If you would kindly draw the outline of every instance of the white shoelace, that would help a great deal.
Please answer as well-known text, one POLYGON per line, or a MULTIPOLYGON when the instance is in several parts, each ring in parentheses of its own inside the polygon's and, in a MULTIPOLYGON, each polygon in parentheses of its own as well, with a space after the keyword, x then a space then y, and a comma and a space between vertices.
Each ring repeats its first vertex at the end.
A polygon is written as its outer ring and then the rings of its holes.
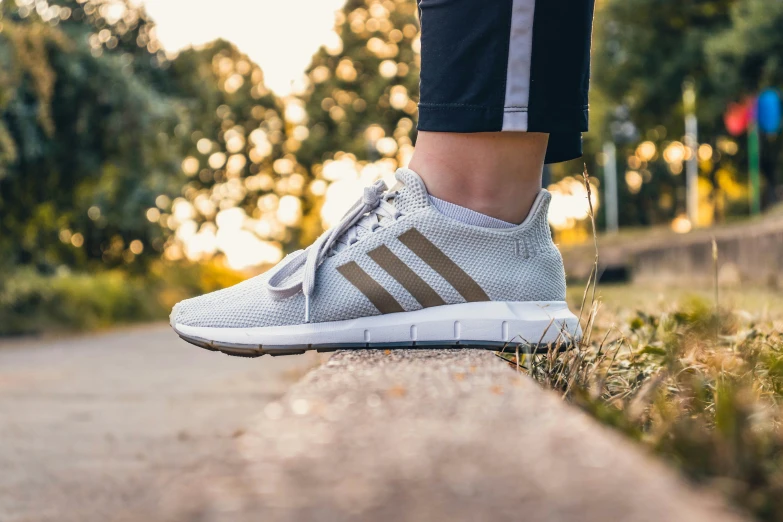
POLYGON ((294 253, 281 262, 281 266, 272 276, 267 283, 267 288, 274 299, 285 299, 302 291, 305 297, 305 322, 310 323, 310 298, 314 290, 317 270, 323 260, 332 252, 340 249, 339 244, 347 247, 359 240, 359 229, 371 232, 383 226, 380 220, 381 216, 395 221, 401 214, 389 201, 397 192, 387 192, 387 185, 381 180, 364 189, 363 197, 350 209, 337 225, 322 235, 308 248, 294 253), (285 286, 280 286, 284 281, 299 270, 304 265, 302 278, 290 282, 285 286))

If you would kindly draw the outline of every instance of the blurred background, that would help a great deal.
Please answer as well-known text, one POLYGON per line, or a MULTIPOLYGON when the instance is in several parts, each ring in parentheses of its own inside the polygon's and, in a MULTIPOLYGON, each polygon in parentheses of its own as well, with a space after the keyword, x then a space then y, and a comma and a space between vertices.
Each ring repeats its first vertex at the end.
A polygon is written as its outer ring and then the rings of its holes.
MULTIPOLYGON (((276 263, 286 252, 307 245, 339 216, 367 184, 407 164, 415 141, 420 44, 415 0, 294 0, 283 2, 164 0, 1 0, 0 15, 0 335, 60 328, 87 328, 125 321, 161 318, 179 298, 225 286, 276 263)), ((585 159, 551 167, 546 182, 554 196, 550 220, 558 242, 565 247, 591 239, 586 192, 581 177, 584 163, 594 182, 593 202, 599 229, 635 241, 649 230, 682 234, 774 211, 781 196, 780 103, 783 3, 758 0, 598 0, 593 55, 591 130, 585 137, 585 159)))
MULTIPOLYGON (((235 507, 246 437, 261 421, 280 419, 286 390, 321 361, 313 355, 248 361, 185 346, 163 322, 177 300, 228 286, 271 267, 288 252, 308 245, 361 195, 362 188, 409 163, 416 137, 420 40, 415 0, 0 0, 0 520, 71 520, 208 520, 161 516, 168 509, 197 514, 201 502, 235 507), (112 329, 119 324, 156 321, 161 323, 112 329)), ((783 520, 783 192, 780 89, 783 85, 783 0, 596 0, 590 123, 583 159, 548 167, 544 182, 553 195, 549 221, 567 264, 570 304, 584 319, 587 336, 579 349, 540 357, 528 365, 529 375, 701 483, 716 489, 761 520, 783 520), (600 251, 598 292, 583 293, 595 260, 591 202, 600 251), (592 189, 589 202, 582 172, 588 172, 592 189)), ((285 444, 268 454, 286 459, 285 444)))

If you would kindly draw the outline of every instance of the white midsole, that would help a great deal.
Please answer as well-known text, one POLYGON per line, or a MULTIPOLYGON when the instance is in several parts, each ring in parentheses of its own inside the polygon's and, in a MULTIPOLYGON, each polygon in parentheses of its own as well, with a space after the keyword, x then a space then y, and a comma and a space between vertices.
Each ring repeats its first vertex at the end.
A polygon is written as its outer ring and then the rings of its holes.
POLYGON ((300 346, 307 345, 455 342, 462 341, 526 343, 532 344, 570 341, 582 337, 579 322, 565 302, 475 302, 440 306, 409 312, 403 312, 339 321, 283 326, 243 328, 223 328, 199 327, 176 324, 175 328, 180 334, 204 340, 240 345, 300 346))

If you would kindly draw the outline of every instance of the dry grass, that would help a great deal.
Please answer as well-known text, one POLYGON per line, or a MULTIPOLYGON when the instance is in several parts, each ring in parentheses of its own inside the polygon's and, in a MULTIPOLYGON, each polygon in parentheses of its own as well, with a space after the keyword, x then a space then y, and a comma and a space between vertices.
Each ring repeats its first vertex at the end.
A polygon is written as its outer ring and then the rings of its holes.
POLYGON ((747 308, 728 307, 732 295, 718 295, 717 289, 702 289, 689 296, 683 289, 657 291, 635 288, 608 288, 608 306, 602 306, 601 293, 595 284, 595 269, 582 296, 581 317, 584 333, 581 343, 572 343, 572 349, 562 352, 554 350, 538 355, 503 354, 517 366, 523 366, 530 375, 607 424, 620 430, 670 461, 696 481, 712 485, 763 520, 783 520, 783 344, 783 305, 772 309, 767 305, 783 302, 780 296, 768 295, 751 300, 739 299, 747 308))

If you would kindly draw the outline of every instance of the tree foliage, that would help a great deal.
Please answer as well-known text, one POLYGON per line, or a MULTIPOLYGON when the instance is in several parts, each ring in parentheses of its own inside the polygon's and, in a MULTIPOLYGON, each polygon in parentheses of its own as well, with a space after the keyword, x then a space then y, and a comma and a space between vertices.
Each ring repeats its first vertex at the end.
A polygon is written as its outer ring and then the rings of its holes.
POLYGON ((147 220, 142 209, 154 205, 155 196, 177 185, 171 175, 177 162, 168 138, 178 121, 176 105, 166 93, 163 71, 168 64, 162 54, 140 43, 150 38, 151 22, 128 3, 122 20, 109 21, 98 5, 68 1, 56 3, 1 4, 3 29, 0 33, 0 56, 4 64, 0 93, 0 248, 4 261, 45 266, 88 264, 94 260, 110 265, 128 262, 163 247, 161 228, 147 220))
POLYGON ((315 55, 307 73, 312 86, 304 97, 309 120, 310 136, 303 144, 300 156, 305 164, 309 166, 319 163, 341 151, 353 154, 360 160, 373 160, 383 156, 395 156, 396 148, 378 150, 377 145, 381 138, 413 133, 412 119, 417 111, 419 59, 418 52, 418 27, 415 2, 409 0, 368 2, 361 0, 349 0, 338 16, 335 27, 339 40, 329 47, 322 47, 315 55))
POLYGON ((720 82, 710 72, 705 51, 705 43, 710 36, 730 25, 729 8, 736 0, 606 0, 597 15, 593 73, 593 84, 607 96, 628 109, 630 120, 639 128, 645 130, 661 125, 678 133, 682 133, 682 83, 691 78, 697 86, 699 118, 711 127, 722 112, 722 107, 713 103, 712 96, 720 82))
POLYGON ((155 28, 142 9, 127 1, 55 0, 48 2, 3 4, 0 34, 0 239, 0 262, 7 264, 34 264, 42 268, 132 265, 144 268, 147 261, 167 252, 171 258, 211 256, 217 252, 214 222, 219 211, 237 208, 255 220, 254 235, 279 243, 295 243, 295 220, 288 223, 262 217, 274 216, 278 201, 258 201, 265 195, 302 194, 306 171, 298 166, 282 113, 284 105, 264 86, 262 70, 231 44, 221 41, 168 57, 155 37, 155 28), (183 236, 196 234, 206 224, 212 224, 212 242, 204 252, 182 252, 183 236))
POLYGON ((731 26, 707 39, 705 47, 711 73, 716 82, 720 79, 719 85, 725 97, 731 99, 738 99, 744 94, 753 94, 766 87, 782 87, 783 81, 783 1, 745 0, 734 4, 730 12, 731 26))

